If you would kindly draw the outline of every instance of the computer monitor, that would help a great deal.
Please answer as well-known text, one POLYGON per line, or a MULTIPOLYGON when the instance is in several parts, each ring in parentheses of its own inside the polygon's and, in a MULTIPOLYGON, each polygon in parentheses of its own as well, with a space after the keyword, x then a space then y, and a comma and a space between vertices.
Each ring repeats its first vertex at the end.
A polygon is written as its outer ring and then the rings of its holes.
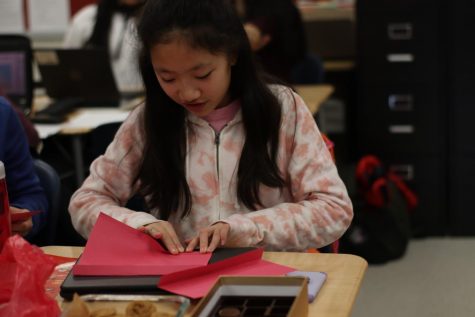
POLYGON ((33 88, 32 79, 31 50, 30 41, 27 37, 20 35, 0 35, 0 95, 5 95, 14 103, 18 106, 26 113, 30 111, 32 103, 33 88))
POLYGON ((73 98, 78 98, 83 99, 86 105, 91 107, 96 106, 118 106, 120 101, 120 94, 116 85, 109 58, 107 51, 103 49, 81 48, 76 49, 47 49, 35 50, 34 54, 42 79, 43 84, 49 97, 57 100, 73 98))

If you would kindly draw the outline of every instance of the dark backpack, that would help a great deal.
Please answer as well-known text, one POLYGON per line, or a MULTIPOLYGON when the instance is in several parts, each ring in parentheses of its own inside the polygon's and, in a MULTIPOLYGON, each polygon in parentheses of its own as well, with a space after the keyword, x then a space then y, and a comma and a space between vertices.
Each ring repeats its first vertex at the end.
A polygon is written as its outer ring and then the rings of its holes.
POLYGON ((340 241, 340 252, 359 255, 364 258, 370 263, 383 263, 401 257, 405 253, 411 234, 410 212, 417 204, 417 197, 398 176, 386 170, 380 160, 373 156, 365 156, 359 162, 356 170, 357 192, 353 198, 354 216, 353 222, 340 241))

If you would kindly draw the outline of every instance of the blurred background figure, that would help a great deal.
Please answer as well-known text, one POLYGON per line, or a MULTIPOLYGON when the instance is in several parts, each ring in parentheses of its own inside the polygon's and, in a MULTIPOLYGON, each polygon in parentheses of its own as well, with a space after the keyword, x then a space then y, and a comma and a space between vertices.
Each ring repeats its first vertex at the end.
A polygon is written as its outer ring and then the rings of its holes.
POLYGON ((143 87, 138 67, 138 61, 137 54, 138 50, 136 38, 135 18, 139 12, 145 0, 98 0, 97 4, 92 4, 83 8, 74 15, 70 26, 65 35, 63 44, 65 48, 82 48, 80 47, 103 48, 108 49, 112 67, 119 90, 123 93, 142 91, 143 87))
POLYGON ((258 61, 266 72, 287 83, 292 83, 295 81, 292 74, 294 67, 306 59, 307 53, 307 46, 304 28, 300 12, 292 0, 232 0, 237 10, 243 21, 250 43, 252 50, 255 51, 258 61))
POLYGON ((7 99, 0 97, 0 161, 4 163, 10 206, 10 213, 16 213, 36 211, 41 211, 41 213, 29 218, 12 223, 12 233, 19 234, 29 239, 34 237, 46 223, 47 219, 48 206, 48 202, 34 169, 32 157, 28 148, 28 142, 26 134, 12 106, 7 99))
POLYGON ((12 107, 12 108, 16 113, 21 124, 26 134, 27 139, 30 151, 33 157, 37 157, 41 149, 41 140, 36 129, 33 124, 26 116, 24 112, 21 108, 16 105, 13 101, 8 98, 6 91, 0 83, 0 98, 4 98, 4 100, 8 102, 12 107))

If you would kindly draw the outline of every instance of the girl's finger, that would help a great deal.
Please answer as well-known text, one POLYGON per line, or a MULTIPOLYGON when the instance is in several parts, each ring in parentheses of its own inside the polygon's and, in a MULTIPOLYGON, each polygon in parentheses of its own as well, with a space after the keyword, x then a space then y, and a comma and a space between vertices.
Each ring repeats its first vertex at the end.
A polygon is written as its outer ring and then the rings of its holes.
POLYGON ((173 241, 176 247, 179 252, 184 252, 184 249, 173 227, 169 222, 164 222, 166 230, 173 241))
POLYGON ((167 225, 162 228, 164 237, 164 240, 166 235, 168 243, 167 247, 171 253, 176 254, 180 252, 184 252, 184 249, 175 231, 171 225, 167 225))
POLYGON ((151 226, 145 227, 145 232, 149 234, 152 237, 156 239, 160 239, 162 237, 162 233, 160 229, 156 228, 158 227, 154 225, 149 225, 151 226))
POLYGON ((229 233, 229 225, 225 225, 220 231, 219 229, 220 235, 221 246, 224 246, 226 242, 228 233, 229 233))
POLYGON ((208 245, 208 241, 210 232, 207 227, 207 229, 200 230, 199 238, 200 242, 200 253, 206 253, 207 251, 208 245))
POLYGON ((175 243, 174 241, 168 233, 165 234, 164 233, 161 239, 166 247, 170 253, 174 254, 178 254, 179 252, 178 247, 175 243))
POLYGON ((200 238, 196 237, 194 238, 190 241, 189 242, 186 248, 186 252, 192 252, 196 247, 198 243, 199 239, 200 238))
POLYGON ((221 239, 220 231, 222 231, 218 228, 214 230, 212 238, 207 249, 207 252, 213 252, 220 243, 221 239))

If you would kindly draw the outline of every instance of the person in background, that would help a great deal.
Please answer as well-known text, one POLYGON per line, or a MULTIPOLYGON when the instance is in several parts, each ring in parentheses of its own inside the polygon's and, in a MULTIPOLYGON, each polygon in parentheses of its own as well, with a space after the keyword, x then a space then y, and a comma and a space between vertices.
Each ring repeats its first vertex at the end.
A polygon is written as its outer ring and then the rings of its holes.
POLYGON ((304 28, 300 11, 292 0, 232 0, 238 13, 243 21, 245 29, 249 39, 251 47, 255 53, 259 62, 266 72, 289 84, 293 83, 292 72, 293 68, 305 59, 307 52, 307 46, 304 28))
POLYGON ((73 18, 70 26, 65 35, 63 46, 66 48, 79 48, 83 47, 98 48, 103 48, 108 50, 114 75, 119 89, 123 93, 131 93, 138 92, 143 90, 143 86, 140 76, 137 63, 137 52, 138 48, 136 38, 135 18, 143 4, 145 0, 99 0, 97 4, 93 4, 86 6, 76 13, 73 18))
POLYGON ((26 117, 24 112, 15 104, 7 97, 6 89, 0 85, 0 97, 5 98, 8 102, 12 106, 18 117, 25 131, 31 154, 36 157, 37 157, 39 153, 42 146, 42 143, 40 138, 38 132, 32 122, 26 117))
POLYGON ((47 217, 48 203, 44 192, 34 171, 33 160, 29 152, 27 139, 23 128, 11 104, 4 98, 0 96, 0 160, 4 163, 6 175, 6 179, 11 213, 27 212, 38 210, 42 212, 26 220, 12 223, 12 230, 14 234, 20 234, 28 239, 33 238, 44 225, 47 217))
POLYGON ((147 1, 138 24, 138 32, 141 43, 140 64, 146 95, 145 103, 135 108, 120 128, 106 152, 91 164, 89 176, 71 198, 69 209, 73 225, 80 234, 87 238, 101 212, 161 240, 171 253, 191 251, 197 246, 201 252, 211 252, 218 247, 262 247, 268 250, 291 250, 302 251, 327 245, 338 239, 347 229, 353 216, 352 205, 335 165, 311 114, 301 98, 288 87, 266 83, 256 69, 252 52, 242 24, 229 0, 155 0, 147 1), (150 212, 133 211, 124 207, 127 201, 138 192, 145 196, 150 212))

